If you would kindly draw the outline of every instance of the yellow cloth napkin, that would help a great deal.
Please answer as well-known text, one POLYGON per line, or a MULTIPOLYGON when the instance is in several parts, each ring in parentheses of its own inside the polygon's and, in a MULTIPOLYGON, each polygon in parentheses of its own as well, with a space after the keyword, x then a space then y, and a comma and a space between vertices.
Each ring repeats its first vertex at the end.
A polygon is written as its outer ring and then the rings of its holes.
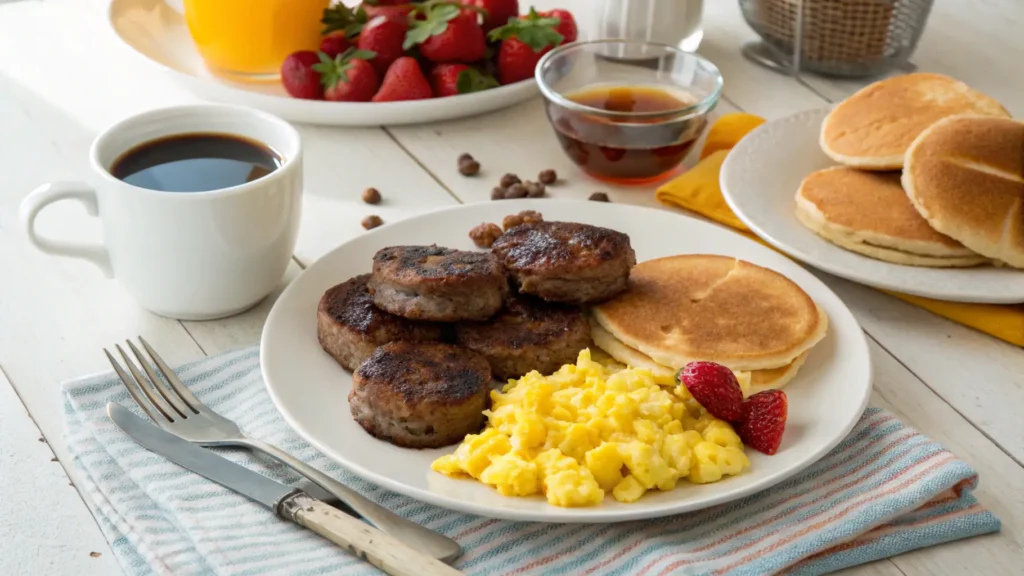
MULTIPOLYGON (((765 121, 759 117, 741 112, 723 115, 709 130, 707 141, 700 155, 701 159, 695 167, 658 188, 656 196, 661 203, 686 209, 733 228, 767 246, 767 244, 751 233, 729 208, 722 195, 719 185, 719 176, 722 164, 730 149, 747 133, 765 121)), ((1019 346, 1024 346, 1024 305, 997 305, 962 303, 937 300, 882 290, 887 293, 953 321, 986 333, 1019 346)))

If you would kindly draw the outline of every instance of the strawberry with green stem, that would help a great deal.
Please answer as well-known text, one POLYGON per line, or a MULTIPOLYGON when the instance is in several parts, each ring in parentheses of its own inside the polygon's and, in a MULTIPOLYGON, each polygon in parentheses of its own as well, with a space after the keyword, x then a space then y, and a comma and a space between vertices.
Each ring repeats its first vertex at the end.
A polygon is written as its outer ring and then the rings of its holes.
POLYGON ((324 10, 320 21, 323 26, 321 34, 326 36, 334 32, 341 32, 348 38, 354 38, 359 35, 363 27, 369 21, 369 16, 363 8, 352 9, 341 2, 324 10))
POLYGON ((436 65, 431 71, 430 78, 435 97, 444 97, 486 90, 498 86, 498 82, 491 76, 483 73, 467 65, 458 63, 445 63, 436 65))
POLYGON ((537 64, 543 55, 564 41, 564 37, 556 29, 560 22, 558 18, 540 16, 532 7, 529 14, 519 19, 511 20, 505 25, 491 31, 489 37, 493 40, 500 40, 501 44, 497 55, 498 77, 503 85, 521 81, 532 77, 537 64))
POLYGON ((369 102, 377 91, 381 83, 375 69, 367 62, 375 56, 374 52, 350 48, 333 59, 321 51, 318 55, 320 62, 312 66, 313 70, 319 73, 324 90, 324 99, 331 101, 369 102))
POLYGON ((423 57, 435 63, 450 62, 472 63, 483 59, 487 48, 485 34, 478 21, 478 8, 444 1, 424 3, 418 6, 402 47, 408 50, 417 45, 423 57))

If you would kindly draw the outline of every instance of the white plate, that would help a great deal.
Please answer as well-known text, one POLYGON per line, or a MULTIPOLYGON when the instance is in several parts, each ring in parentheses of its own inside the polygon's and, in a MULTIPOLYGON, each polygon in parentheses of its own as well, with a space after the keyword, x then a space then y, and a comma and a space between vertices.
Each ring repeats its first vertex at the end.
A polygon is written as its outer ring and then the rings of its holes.
POLYGON ((432 504, 484 516, 530 521, 565 522, 612 522, 666 516, 722 503, 762 490, 788 477, 819 459, 846 436, 865 409, 871 389, 870 358, 863 333, 844 303, 819 280, 788 258, 724 228, 666 211, 605 203, 546 200, 524 200, 472 204, 433 212, 384 226, 337 247, 303 272, 280 296, 266 321, 261 343, 261 370, 275 404, 292 427, 318 449, 367 481, 432 504), (466 233, 479 222, 500 222, 503 216, 526 208, 540 210, 548 220, 578 221, 613 228, 629 234, 639 261, 681 253, 708 253, 734 256, 776 270, 799 284, 831 319, 828 335, 812 352, 795 380, 786 387, 789 399, 789 422, 779 453, 770 457, 748 449, 752 469, 742 475, 709 485, 691 485, 683 481, 674 491, 648 494, 634 504, 619 504, 609 497, 600 506, 570 509, 549 506, 542 497, 510 498, 472 480, 452 479, 430 470, 432 460, 455 449, 412 450, 400 448, 371 437, 352 420, 346 400, 353 380, 318 344, 315 319, 318 302, 324 290, 355 275, 370 271, 372 254, 385 246, 430 243, 461 249, 474 249, 466 233))
POLYGON ((837 164, 821 151, 818 143, 821 123, 830 110, 821 109, 803 112, 762 125, 743 138, 728 156, 722 168, 721 187, 727 203, 742 221, 761 238, 788 254, 824 271, 870 286, 941 300, 987 303, 1024 303, 1024 273, 1018 270, 990 266, 956 269, 926 268, 894 264, 866 257, 839 247, 823 239, 802 225, 796 218, 794 196, 803 178, 812 172, 837 164))
POLYGON ((531 79, 486 91, 450 97, 418 101, 378 103, 353 103, 318 101, 290 98, 279 83, 240 83, 216 77, 209 72, 195 49, 182 14, 161 0, 112 0, 109 11, 109 21, 115 32, 128 46, 155 63, 172 72, 179 82, 200 97, 258 108, 290 121, 325 125, 358 126, 395 125, 440 121, 494 111, 528 100, 538 94, 536 82, 531 79))

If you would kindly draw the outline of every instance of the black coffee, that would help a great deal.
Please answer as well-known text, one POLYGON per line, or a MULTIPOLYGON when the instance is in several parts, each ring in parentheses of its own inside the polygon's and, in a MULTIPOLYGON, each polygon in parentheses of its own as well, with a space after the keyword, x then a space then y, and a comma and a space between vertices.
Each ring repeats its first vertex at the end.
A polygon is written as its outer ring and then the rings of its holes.
POLYGON ((122 154, 113 164, 111 172, 114 177, 138 187, 167 192, 204 192, 236 186, 259 179, 282 166, 282 157, 265 144, 238 136, 212 133, 192 133, 171 136, 146 142, 122 154))

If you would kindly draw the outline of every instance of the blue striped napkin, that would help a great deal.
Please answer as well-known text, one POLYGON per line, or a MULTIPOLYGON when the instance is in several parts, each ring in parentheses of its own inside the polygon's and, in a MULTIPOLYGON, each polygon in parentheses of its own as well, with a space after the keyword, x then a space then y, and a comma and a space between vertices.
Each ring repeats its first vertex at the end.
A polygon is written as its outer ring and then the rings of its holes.
MULTIPOLYGON (((568 525, 508 522, 468 515, 428 505, 360 481, 308 445, 284 423, 271 401, 261 380, 257 347, 189 363, 177 373, 204 403, 237 423, 252 436, 274 443, 400 514, 459 540, 467 552, 455 566, 469 575, 570 574, 653 576, 672 574, 819 574, 924 547, 999 530, 999 521, 970 495, 977 482, 976 472, 940 446, 879 409, 869 409, 848 438, 822 460, 794 478, 755 496, 695 513, 649 521, 598 525, 568 525)), ((82 477, 80 488, 93 503, 98 522, 125 572, 130 575, 368 575, 380 572, 302 528, 276 519, 272 513, 247 499, 187 471, 138 446, 107 419, 104 406, 110 400, 139 412, 124 388, 109 373, 64 384, 66 442, 82 477)), ((261 473, 292 484, 296 475, 243 451, 223 451, 229 458, 261 473)))

